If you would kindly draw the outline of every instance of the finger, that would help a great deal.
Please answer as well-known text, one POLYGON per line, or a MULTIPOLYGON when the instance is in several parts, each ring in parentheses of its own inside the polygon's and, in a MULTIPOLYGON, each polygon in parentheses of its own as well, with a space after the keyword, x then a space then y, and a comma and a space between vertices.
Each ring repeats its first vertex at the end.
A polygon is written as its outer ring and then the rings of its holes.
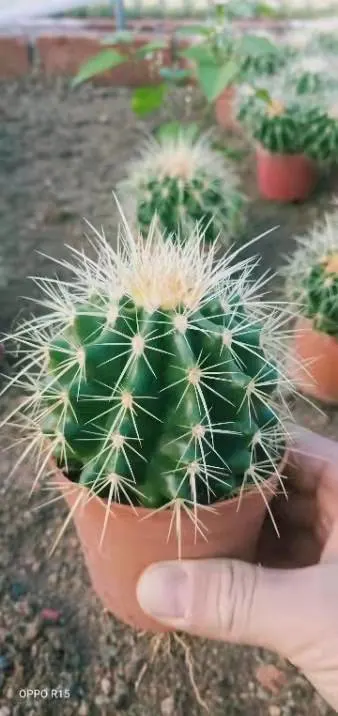
POLYGON ((312 492, 316 490, 321 475, 329 462, 337 466, 338 458, 338 446, 336 442, 322 436, 316 434, 302 427, 296 426, 290 433, 290 441, 287 464, 285 468, 285 473, 289 482, 295 490, 299 489, 303 492, 312 492))
POLYGON ((311 571, 319 567, 297 570, 270 570, 233 560, 216 559, 161 563, 149 567, 140 578, 137 589, 138 600, 144 611, 157 619, 175 628, 203 637, 237 643, 256 645, 276 650, 288 658, 293 652, 305 603, 309 598, 309 586, 311 582, 311 571), (284 618, 287 613, 287 630, 284 618))
POLYGON ((338 556, 338 523, 335 523, 330 533, 324 548, 322 552, 321 559, 321 563, 326 563, 337 562, 338 556))
POLYGON ((263 527, 258 544, 256 562, 266 567, 279 568, 298 568, 313 565, 319 562, 321 555, 321 544, 312 529, 305 529, 295 525, 291 530, 289 523, 285 523, 279 524, 280 537, 277 535, 272 525, 267 520, 263 527))
POLYGON ((318 505, 315 493, 304 493, 296 492, 291 488, 288 494, 287 498, 283 495, 272 501, 271 505, 271 509, 278 526, 285 523, 292 526, 296 525, 300 527, 309 529, 316 524, 318 516, 318 505))

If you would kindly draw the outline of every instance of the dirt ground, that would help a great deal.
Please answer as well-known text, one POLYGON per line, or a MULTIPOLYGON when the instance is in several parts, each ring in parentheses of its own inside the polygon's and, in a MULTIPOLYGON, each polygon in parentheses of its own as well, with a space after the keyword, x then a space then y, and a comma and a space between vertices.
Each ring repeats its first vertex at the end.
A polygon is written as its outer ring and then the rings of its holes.
MULTIPOLYGON (((49 548, 66 511, 57 503, 37 512, 31 509, 41 503, 41 495, 27 496, 34 469, 25 464, 8 491, 3 486, 15 457, 6 452, 0 460, 0 716, 42 715, 117 716, 198 716, 204 712, 195 699, 185 660, 185 649, 174 640, 161 642, 154 663, 149 663, 154 644, 149 636, 139 635, 106 614, 92 591, 74 530, 70 528, 52 557, 48 557, 49 548), (30 688, 48 691, 48 698, 25 698, 23 690, 30 688), (50 698, 50 689, 70 690, 70 698, 50 698)), ((1 84, 0 96, 0 255, 2 266, 0 288, 0 331, 7 331, 20 311, 31 311, 35 285, 25 277, 38 274, 54 274, 55 267, 43 253, 59 258, 67 254, 64 245, 83 246, 84 217, 113 237, 117 219, 111 193, 146 126, 135 120, 129 106, 128 91, 84 87, 74 93, 63 80, 42 84, 37 78, 18 83, 1 84)), ((212 716, 327 716, 332 712, 294 669, 273 655, 259 650, 186 639, 194 665, 195 680, 212 716), (259 667, 273 664, 285 678, 285 684, 274 693, 263 685, 259 667)), ((292 249, 292 236, 303 231, 330 206, 332 196, 338 189, 338 177, 325 176, 315 197, 306 204, 281 207, 261 201, 256 194, 252 157, 248 154, 238 162, 244 188, 252 200, 248 210, 247 239, 274 226, 280 226, 259 244, 263 269, 280 265, 283 255, 292 249)), ((338 419, 335 413, 319 413, 298 403, 294 408, 300 422, 322 432, 338 437, 338 419)), ((243 141, 223 136, 232 147, 243 149, 243 141)), ((7 409, 7 399, 2 398, 1 413, 7 409)))

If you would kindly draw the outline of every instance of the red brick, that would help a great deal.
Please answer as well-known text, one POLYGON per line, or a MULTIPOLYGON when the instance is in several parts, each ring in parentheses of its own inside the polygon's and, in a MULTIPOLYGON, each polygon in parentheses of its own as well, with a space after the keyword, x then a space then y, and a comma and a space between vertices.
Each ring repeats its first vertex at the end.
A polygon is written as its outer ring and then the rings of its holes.
POLYGON ((30 69, 28 46, 28 41, 21 37, 8 36, 0 35, 0 79, 8 79, 18 77, 27 74, 30 69))
MULTIPOLYGON (((37 40, 36 45, 40 59, 41 70, 48 75, 62 75, 75 76, 82 63, 103 49, 100 41, 103 36, 93 33, 83 34, 64 34, 60 35, 52 34, 41 35, 37 40)), ((155 83, 161 81, 158 72, 151 67, 151 63, 145 59, 137 62, 127 62, 93 79, 98 84, 109 84, 117 86, 141 86, 148 83, 155 83)), ((141 33, 135 41, 134 46, 139 47, 149 42, 159 39, 159 36, 141 33)), ((171 59, 170 38, 166 37, 167 43, 167 49, 161 51, 163 65, 170 65, 171 59)), ((115 48, 124 55, 125 46, 115 48)))

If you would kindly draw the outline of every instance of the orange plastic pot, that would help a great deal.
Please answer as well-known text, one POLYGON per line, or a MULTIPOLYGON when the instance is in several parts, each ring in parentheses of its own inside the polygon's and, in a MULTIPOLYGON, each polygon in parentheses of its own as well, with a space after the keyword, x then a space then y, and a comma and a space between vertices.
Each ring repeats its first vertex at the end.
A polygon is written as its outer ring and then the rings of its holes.
POLYGON ((315 330, 310 319, 304 318, 298 318, 295 328, 289 372, 293 382, 301 392, 329 404, 338 404, 338 342, 336 338, 315 330))
POLYGON ((235 95, 235 88, 232 86, 227 88, 219 95, 215 101, 215 115, 218 125, 223 129, 227 130, 238 131, 240 126, 235 117, 234 105, 235 95))
MULTIPOLYGON (((106 509, 105 502, 96 496, 88 501, 84 499, 82 504, 74 511, 73 518, 93 587, 105 607, 118 618, 137 629, 158 632, 171 631, 161 624, 147 616, 139 606, 136 597, 136 585, 143 570, 153 562, 178 559, 178 545, 175 530, 175 523, 168 539, 173 513, 171 509, 154 512, 147 508, 137 508, 137 513, 128 505, 114 504, 110 512, 102 546, 100 542, 106 509)), ((213 506, 214 510, 198 510, 198 516, 204 526, 207 539, 203 539, 198 533, 196 538, 194 526, 188 514, 182 513, 181 531, 182 557, 191 559, 202 558, 231 557, 250 561, 254 560, 256 546, 266 512, 266 506, 262 494, 254 489, 243 493, 241 502, 236 498, 218 503, 213 506)), ((73 508, 81 490, 84 497, 89 494, 68 480, 63 474, 59 473, 58 482, 69 507, 73 508)), ((263 486, 266 503, 271 501, 278 477, 274 474, 263 486)))
POLYGON ((269 200, 282 202, 301 201, 307 199, 314 189, 317 182, 317 168, 315 163, 303 154, 294 154, 294 155, 271 153, 262 147, 258 147, 256 151, 256 164, 258 188, 261 196, 269 200))

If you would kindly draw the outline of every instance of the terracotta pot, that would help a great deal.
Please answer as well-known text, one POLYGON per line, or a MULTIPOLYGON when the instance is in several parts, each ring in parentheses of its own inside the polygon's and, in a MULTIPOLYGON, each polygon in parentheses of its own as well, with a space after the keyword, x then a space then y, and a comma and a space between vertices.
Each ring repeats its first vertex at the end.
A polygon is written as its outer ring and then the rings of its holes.
POLYGON ((235 88, 231 86, 223 91, 218 97, 215 102, 215 115, 218 125, 222 128, 227 130, 238 131, 240 126, 235 117, 234 105, 235 95, 235 88))
POLYGON ((299 318, 296 324, 292 350, 289 366, 289 373, 294 383, 300 391, 325 403, 338 404, 338 339, 315 330, 310 319, 299 318))
MULTIPOLYGON (((139 607, 136 596, 137 581, 145 568, 153 562, 178 559, 178 546, 174 527, 168 539, 169 527, 173 514, 171 509, 154 512, 147 508, 137 508, 137 513, 127 505, 114 504, 108 519, 104 540, 100 547, 100 541, 105 513, 105 503, 97 496, 85 501, 75 510, 73 518, 94 589, 106 608, 121 620, 138 629, 158 632, 171 631, 150 618, 139 607)), ((253 562, 259 534, 266 514, 266 506, 262 495, 255 488, 243 494, 240 506, 237 498, 214 504, 215 511, 200 510, 198 514, 206 530, 207 541, 198 534, 196 540, 193 524, 186 514, 182 513, 182 558, 200 558, 231 557, 253 562)), ((84 496, 88 494, 72 483, 59 471, 58 484, 70 508, 74 506, 81 490, 84 496)), ((265 501, 270 502, 277 484, 278 477, 274 474, 264 485, 265 501)))
POLYGON ((305 200, 311 193, 315 187, 317 180, 317 168, 314 162, 302 154, 296 154, 292 155, 271 153, 262 147, 257 147, 256 154, 257 180, 259 191, 262 197, 270 200, 283 202, 300 201, 305 200))

